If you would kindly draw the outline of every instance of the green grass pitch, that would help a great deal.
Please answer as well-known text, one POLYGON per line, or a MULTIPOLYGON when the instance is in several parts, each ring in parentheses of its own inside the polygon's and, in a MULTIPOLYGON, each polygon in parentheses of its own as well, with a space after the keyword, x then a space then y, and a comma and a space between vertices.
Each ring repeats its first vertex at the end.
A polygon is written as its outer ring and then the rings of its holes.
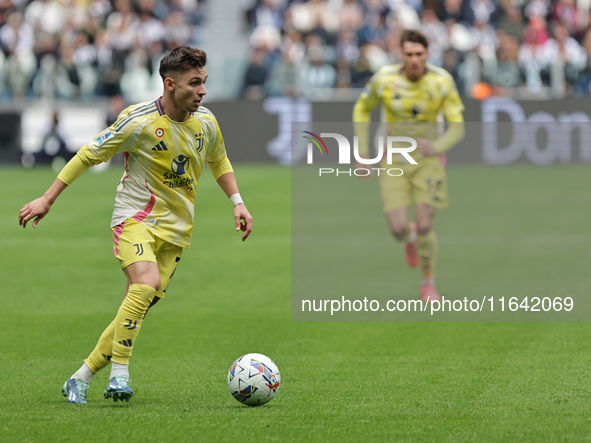
MULTIPOLYGON (((236 166, 242 194, 255 219, 253 236, 244 244, 234 230, 230 204, 207 171, 198 188, 197 220, 192 249, 185 252, 165 299, 148 314, 130 366, 134 398, 128 403, 114 403, 101 397, 109 371, 100 372, 92 382, 87 405, 67 404, 59 389, 90 352, 103 328, 111 321, 123 295, 125 278, 112 254, 109 224, 119 169, 99 174, 87 173, 62 195, 37 229, 18 227, 17 217, 20 206, 44 192, 56 175, 48 169, 0 168, 1 203, 0 220, 0 273, 3 277, 0 314, 0 441, 182 441, 463 441, 579 441, 591 439, 591 399, 589 342, 591 329, 588 323, 291 323, 290 308, 290 171, 279 166, 236 166), (275 399, 267 405, 251 409, 236 402, 227 391, 226 374, 232 361, 248 351, 268 354, 281 369, 282 385, 275 399)), ((513 167, 451 166, 450 175, 451 208, 436 219, 440 245, 439 285, 442 292, 469 294, 483 287, 490 293, 538 295, 547 289, 565 296, 572 292, 591 294, 588 177, 588 166, 513 167)), ((399 267, 392 270, 394 278, 415 286, 417 277, 404 267, 400 249, 391 243, 399 267)))

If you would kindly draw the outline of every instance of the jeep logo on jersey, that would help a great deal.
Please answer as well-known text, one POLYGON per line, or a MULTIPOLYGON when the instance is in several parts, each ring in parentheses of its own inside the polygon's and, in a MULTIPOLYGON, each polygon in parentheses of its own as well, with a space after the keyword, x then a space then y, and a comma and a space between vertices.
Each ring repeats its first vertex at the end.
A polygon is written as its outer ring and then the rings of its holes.
POLYGON ((189 157, 182 155, 180 155, 173 159, 171 164, 171 168, 174 173, 178 175, 184 175, 189 166, 189 157))

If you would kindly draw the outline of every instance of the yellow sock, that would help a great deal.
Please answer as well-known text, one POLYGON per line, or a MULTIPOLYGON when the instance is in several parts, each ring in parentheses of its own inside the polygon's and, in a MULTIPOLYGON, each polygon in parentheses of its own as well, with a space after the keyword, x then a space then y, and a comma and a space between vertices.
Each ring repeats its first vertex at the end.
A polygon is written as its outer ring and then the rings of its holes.
POLYGON ((121 364, 128 364, 132 352, 133 346, 141 328, 145 314, 156 294, 156 290, 150 286, 139 284, 131 284, 129 288, 127 295, 120 307, 114 322, 114 334, 112 344, 112 361, 121 364))
POLYGON ((96 373, 108 365, 112 357, 113 340, 115 327, 115 321, 112 321, 108 327, 104 331, 100 337, 96 346, 89 356, 85 361, 88 367, 95 373, 96 373))
POLYGON ((423 281, 433 282, 435 275, 437 257, 438 245, 437 238, 435 233, 432 229, 427 235, 418 235, 417 250, 423 281))
POLYGON ((408 243, 411 235, 411 231, 410 228, 407 228, 407 230, 404 236, 398 238, 399 241, 404 243, 408 243))

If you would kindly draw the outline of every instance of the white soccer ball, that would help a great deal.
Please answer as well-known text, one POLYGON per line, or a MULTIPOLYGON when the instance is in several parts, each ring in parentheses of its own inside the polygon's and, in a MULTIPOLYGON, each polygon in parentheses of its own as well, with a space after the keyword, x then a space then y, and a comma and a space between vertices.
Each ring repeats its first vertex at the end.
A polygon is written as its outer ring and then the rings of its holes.
POLYGON ((255 353, 251 353, 242 356, 235 361, 230 368, 227 378, 229 391, 238 401, 246 405, 252 406, 256 406, 264 404, 270 401, 275 396, 280 384, 280 373, 274 362, 268 357, 262 354, 255 353))

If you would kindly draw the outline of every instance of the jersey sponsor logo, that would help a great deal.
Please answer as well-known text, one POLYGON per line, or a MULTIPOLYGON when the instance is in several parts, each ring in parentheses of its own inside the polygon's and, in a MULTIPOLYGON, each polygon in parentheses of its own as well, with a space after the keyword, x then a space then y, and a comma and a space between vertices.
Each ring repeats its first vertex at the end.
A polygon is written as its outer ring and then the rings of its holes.
POLYGON ((111 131, 107 131, 101 135, 96 139, 97 144, 100 146, 107 140, 113 136, 111 135, 113 135, 111 131))
POLYGON ((184 175, 188 169, 189 167, 189 157, 188 157, 184 155, 179 155, 173 159, 171 165, 171 169, 175 174, 180 175, 184 175))
POLYGON ((201 151, 203 148, 204 138, 204 134, 202 133, 198 133, 200 134, 195 134, 195 139, 197 144, 197 148, 196 148, 198 152, 202 152, 201 151))
POLYGON ((160 141, 157 145, 152 148, 153 151, 167 151, 168 149, 164 141, 160 141))
POLYGON ((193 191, 195 182, 194 178, 182 177, 173 173, 164 173, 164 179, 163 184, 171 189, 177 188, 184 187, 189 191, 193 191))
POLYGON ((189 171, 190 161, 190 157, 181 154, 173 159, 171 163, 171 167, 172 173, 164 173, 164 179, 163 184, 171 189, 184 187, 189 191, 193 191, 195 186, 195 179, 188 176, 182 177, 189 171))
POLYGON ((155 131, 155 135, 158 137, 162 137, 164 134, 164 133, 163 129, 159 128, 155 131))

